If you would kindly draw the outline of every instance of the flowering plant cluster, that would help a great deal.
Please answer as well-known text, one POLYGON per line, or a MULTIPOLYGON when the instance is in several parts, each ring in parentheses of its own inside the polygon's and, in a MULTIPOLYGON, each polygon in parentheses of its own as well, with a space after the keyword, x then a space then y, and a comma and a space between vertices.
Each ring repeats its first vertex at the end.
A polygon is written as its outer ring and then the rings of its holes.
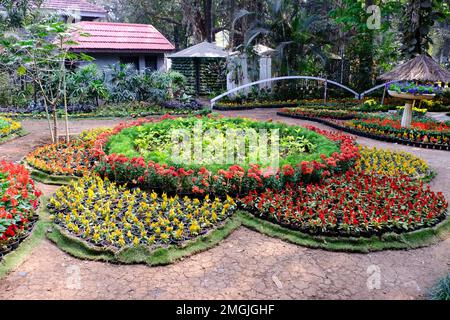
POLYGON ((415 95, 430 94, 434 94, 438 93, 442 91, 442 89, 433 85, 419 85, 412 82, 407 81, 407 82, 394 83, 389 86, 389 90, 394 91, 398 93, 407 93, 415 95))
MULTIPOLYGON (((425 115, 428 111, 426 108, 422 108, 412 107, 413 117, 424 117, 425 115)), ((398 115, 403 115, 403 114, 405 107, 406 106, 398 106, 396 107, 398 115)))
MULTIPOLYGON (((333 174, 345 171, 352 166, 359 155, 359 151, 352 138, 343 134, 327 132, 313 127, 307 127, 311 131, 315 131, 322 140, 332 142, 331 146, 335 145, 337 149, 332 148, 330 154, 317 154, 317 158, 308 159, 292 164, 286 163, 278 169, 263 168, 257 164, 250 164, 246 167, 234 165, 216 170, 209 169, 204 167, 196 168, 189 168, 150 161, 138 156, 130 158, 122 154, 109 154, 105 153, 105 147, 112 134, 116 134, 127 128, 149 122, 162 120, 146 119, 148 120, 139 120, 129 124, 122 124, 113 129, 112 133, 101 134, 96 141, 94 147, 96 154, 99 158, 96 169, 101 175, 119 183, 127 183, 147 189, 158 189, 179 194, 210 194, 223 196, 227 194, 232 195, 240 195, 245 194, 251 190, 262 190, 266 188, 282 189, 286 182, 311 181, 317 181, 333 174)), ((308 130, 302 129, 308 134, 308 130)))
POLYGON ((350 110, 334 109, 311 108, 306 108, 300 107, 302 108, 284 108, 279 111, 291 115, 296 115, 309 117, 316 118, 320 118, 343 119, 349 119, 357 117, 358 113, 350 110))
POLYGON ((110 132, 112 129, 104 128, 99 128, 97 129, 89 130, 82 132, 79 138, 68 143, 62 142, 55 144, 46 145, 38 148, 31 152, 25 159, 28 165, 34 168, 50 174, 59 175, 63 175, 82 176, 92 170, 96 158, 92 149, 95 140, 98 135, 105 132, 110 132))
POLYGON ((388 175, 389 176, 408 176, 412 179, 419 179, 429 174, 430 172, 429 168, 426 162, 419 158, 409 153, 401 151, 392 151, 390 150, 365 147, 360 147, 360 153, 361 157, 357 160, 354 169, 359 172, 363 172, 388 175))
POLYGON ((203 234, 217 226, 227 218, 232 215, 236 208, 234 200, 230 197, 220 200, 219 198, 211 199, 206 195, 202 200, 185 197, 169 196, 165 193, 160 196, 154 192, 148 193, 144 192, 139 189, 130 190, 123 186, 118 186, 106 179, 104 180, 97 176, 91 177, 86 176, 78 181, 57 191, 55 196, 51 198, 48 205, 53 221, 72 234, 83 239, 94 246, 107 247, 114 249, 143 245, 148 246, 178 244, 203 234))
POLYGON ((21 129, 21 124, 9 118, 4 117, 0 117, 0 138, 2 138, 16 132, 21 129))
POLYGON ((344 123, 345 126, 373 134, 382 136, 391 137, 417 142, 439 144, 447 145, 450 144, 450 126, 446 123, 429 120, 425 121, 412 121, 411 128, 402 128, 401 125, 400 120, 387 118, 380 118, 374 117, 372 118, 351 120, 344 123))
POLYGON ((423 182, 412 181, 408 176, 387 176, 349 170, 341 176, 334 176, 319 184, 301 184, 297 186, 288 186, 285 190, 279 191, 267 190, 261 193, 253 191, 239 200, 243 206, 257 216, 303 232, 336 236, 368 236, 390 232, 400 233, 435 225, 446 217, 448 204, 442 193, 433 193, 428 186, 424 187, 423 182))
MULTIPOLYGON (((355 107, 360 104, 363 103, 363 100, 359 100, 352 98, 331 98, 326 100, 326 107, 335 108, 344 108, 346 109, 355 107)), ((298 100, 298 104, 303 107, 304 106, 318 106, 325 107, 323 98, 319 98, 321 99, 306 99, 298 100)))
POLYGON ((18 165, 0 160, 0 250, 6 250, 8 245, 19 241, 32 227, 33 216, 38 204, 41 193, 36 189, 28 171, 22 165, 18 165))
POLYGON ((266 100, 262 101, 258 101, 236 102, 223 102, 217 103, 217 107, 230 109, 243 108, 247 108, 270 107, 279 107, 296 105, 298 104, 298 100, 266 100))

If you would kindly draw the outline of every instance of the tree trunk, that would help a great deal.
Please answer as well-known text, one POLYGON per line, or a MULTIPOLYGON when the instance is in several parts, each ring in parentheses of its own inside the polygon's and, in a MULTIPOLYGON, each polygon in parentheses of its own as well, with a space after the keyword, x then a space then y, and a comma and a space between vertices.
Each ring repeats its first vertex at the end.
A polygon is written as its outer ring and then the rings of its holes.
POLYGON ((230 51, 233 51, 234 45, 234 31, 235 27, 234 23, 236 6, 235 1, 236 0, 230 0, 230 5, 229 10, 231 18, 230 23, 230 33, 229 38, 230 36, 229 45, 230 51))
POLYGON ((209 43, 213 41, 212 30, 212 0, 204 0, 204 15, 205 27, 206 39, 209 43))
POLYGON ((65 117, 66 141, 68 144, 70 141, 69 132, 69 128, 68 111, 67 92, 67 89, 65 77, 64 75, 64 103, 65 117))
POLYGON ((55 143, 53 131, 51 124, 50 115, 47 103, 47 102, 44 98, 44 104, 46 115, 47 120, 50 133, 52 141, 52 143, 55 143))
POLYGON ((51 107, 52 111, 53 121, 53 139, 54 143, 59 143, 58 138, 58 130, 57 115, 57 111, 56 104, 53 104, 51 107))

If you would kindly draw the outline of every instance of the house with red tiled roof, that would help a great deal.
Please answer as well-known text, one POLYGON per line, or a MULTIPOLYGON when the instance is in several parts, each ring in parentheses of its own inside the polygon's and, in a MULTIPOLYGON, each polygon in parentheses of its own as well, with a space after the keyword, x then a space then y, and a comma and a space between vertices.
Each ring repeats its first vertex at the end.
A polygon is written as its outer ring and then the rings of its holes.
POLYGON ((70 49, 75 52, 87 54, 95 59, 95 63, 101 68, 103 68, 110 64, 121 63, 133 64, 139 71, 150 70, 165 70, 166 54, 172 52, 175 48, 158 30, 151 25, 141 24, 116 23, 88 21, 82 21, 74 25, 74 41, 78 43, 70 49))
POLYGON ((57 12, 67 20, 71 19, 73 21, 96 21, 105 19, 107 15, 107 11, 103 8, 99 6, 95 5, 84 0, 44 0, 39 6, 41 10, 46 11, 53 12, 57 12))
POLYGON ((94 61, 102 70, 111 64, 122 63, 133 64, 138 71, 151 70, 165 70, 166 66, 166 54, 171 53, 175 48, 160 32, 151 25, 139 24, 119 23, 103 22, 107 15, 107 11, 103 8, 90 3, 85 0, 46 0, 40 5, 41 10, 56 12, 62 16, 68 22, 74 22, 74 39, 78 44, 70 48, 75 52, 87 54, 95 59, 94 61))

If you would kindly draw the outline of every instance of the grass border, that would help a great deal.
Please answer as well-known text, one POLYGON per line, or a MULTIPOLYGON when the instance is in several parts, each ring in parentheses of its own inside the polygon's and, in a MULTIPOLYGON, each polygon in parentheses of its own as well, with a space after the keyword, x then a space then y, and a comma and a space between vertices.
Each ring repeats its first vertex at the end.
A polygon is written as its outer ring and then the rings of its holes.
POLYGON ((90 260, 124 264, 145 264, 151 266, 158 266, 167 265, 200 252, 207 250, 215 246, 228 236, 242 224, 238 216, 229 217, 226 222, 207 234, 187 242, 180 247, 176 246, 162 247, 149 251, 145 246, 140 246, 133 248, 126 248, 115 253, 108 249, 100 249, 89 245, 84 241, 67 233, 59 227, 54 225, 52 227, 52 232, 47 233, 47 238, 57 245, 63 251, 77 258, 85 260, 90 260))
POLYGON ((369 238, 359 237, 332 237, 328 236, 312 235, 289 229, 268 221, 256 217, 246 211, 238 211, 238 214, 243 226, 271 237, 277 238, 295 244, 310 248, 332 251, 336 251, 360 253, 366 253, 384 250, 406 250, 424 247, 435 244, 450 237, 450 218, 448 217, 436 226, 413 231, 401 234, 391 233, 386 233, 381 236, 373 236, 369 238))
POLYGON ((30 133, 23 128, 20 129, 2 138, 0 138, 0 145, 13 140, 17 138, 20 138, 25 136, 29 134, 30 133))
POLYGON ((68 185, 72 183, 73 181, 77 181, 81 178, 77 176, 53 175, 45 172, 36 168, 35 168, 29 164, 24 160, 22 162, 30 173, 31 177, 35 180, 44 184, 53 185, 68 185))
MULTIPOLYGON (((84 260, 90 260, 121 264, 145 264, 149 266, 160 266, 170 264, 195 254, 209 249, 215 246, 241 226, 261 233, 265 235, 308 248, 339 252, 366 253, 384 250, 409 250, 424 247, 435 244, 450 237, 450 217, 435 226, 402 234, 388 233, 381 236, 373 236, 369 238, 316 236, 289 229, 265 220, 256 217, 247 211, 239 210, 222 225, 207 234, 186 243, 180 247, 172 246, 158 248, 150 251, 145 247, 126 248, 117 252, 107 249, 95 248, 82 240, 65 232, 62 228, 52 224, 52 231, 47 234, 47 238, 62 250, 74 257, 84 260)), ((48 214, 47 210, 42 209, 48 214)))
POLYGON ((39 215, 39 219, 36 223, 32 232, 31 235, 22 242, 17 249, 6 255, 0 263, 0 280, 3 278, 18 266, 24 262, 24 261, 29 255, 45 238, 45 234, 47 230, 51 225, 51 224, 48 218, 48 213, 46 210, 42 210, 46 207, 47 199, 42 196, 38 210, 36 211, 39 215))

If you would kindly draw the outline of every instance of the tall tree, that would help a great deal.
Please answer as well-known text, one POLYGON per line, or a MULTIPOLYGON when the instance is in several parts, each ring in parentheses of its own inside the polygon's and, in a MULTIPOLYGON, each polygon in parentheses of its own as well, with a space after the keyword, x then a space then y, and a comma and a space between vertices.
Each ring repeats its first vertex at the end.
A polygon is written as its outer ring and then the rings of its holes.
POLYGON ((426 53, 432 44, 432 40, 430 35, 431 29, 437 21, 441 21, 447 17, 448 19, 448 3, 444 0, 409 0, 405 6, 402 22, 400 30, 403 34, 401 51, 406 58, 411 58, 417 55, 426 53))

